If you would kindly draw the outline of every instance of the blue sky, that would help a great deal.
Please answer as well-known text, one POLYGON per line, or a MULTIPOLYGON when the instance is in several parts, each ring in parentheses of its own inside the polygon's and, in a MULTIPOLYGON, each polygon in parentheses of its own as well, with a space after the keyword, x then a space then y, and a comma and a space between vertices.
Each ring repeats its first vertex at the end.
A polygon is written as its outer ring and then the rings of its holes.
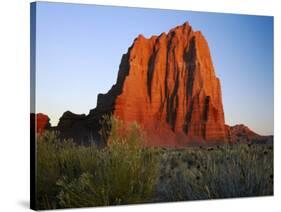
POLYGON ((188 21, 194 30, 201 30, 208 42, 216 72, 221 81, 226 123, 232 125, 242 123, 261 134, 273 134, 273 21, 274 17, 192 12, 184 11, 114 7, 79 4, 73 4, 40 2, 36 4, 37 9, 36 26, 36 112, 42 112, 48 114, 52 124, 56 125, 60 116, 67 110, 77 113, 87 113, 96 106, 97 94, 107 92, 116 81, 118 69, 122 54, 126 53, 128 48, 139 33, 147 37, 165 32, 174 27, 188 21))

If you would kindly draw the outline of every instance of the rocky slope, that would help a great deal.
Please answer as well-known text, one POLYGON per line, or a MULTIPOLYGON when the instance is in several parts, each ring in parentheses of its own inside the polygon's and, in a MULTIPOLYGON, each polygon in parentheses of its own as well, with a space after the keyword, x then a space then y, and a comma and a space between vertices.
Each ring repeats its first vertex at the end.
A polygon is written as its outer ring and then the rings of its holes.
POLYGON ((229 143, 260 143, 258 144, 266 143, 268 144, 273 142, 273 136, 263 136, 258 134, 254 132, 246 126, 242 124, 238 124, 240 125, 230 126, 226 125, 226 129, 227 139, 229 143))

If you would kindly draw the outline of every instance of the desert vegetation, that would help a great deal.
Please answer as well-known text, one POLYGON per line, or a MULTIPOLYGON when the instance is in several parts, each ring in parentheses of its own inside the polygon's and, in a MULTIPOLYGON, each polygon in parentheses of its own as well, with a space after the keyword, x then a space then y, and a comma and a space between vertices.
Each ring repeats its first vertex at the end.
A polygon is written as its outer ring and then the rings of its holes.
POLYGON ((245 144, 189 147, 185 148, 149 148, 143 146, 145 135, 137 124, 128 125, 112 117, 106 117, 100 132, 102 137, 107 140, 107 147, 99 148, 93 145, 87 146, 76 145, 72 140, 62 140, 56 131, 47 131, 37 135, 37 151, 36 190, 37 194, 36 205, 37 209, 68 208, 128 204, 170 201, 197 200, 236 197, 273 195, 273 145, 245 144))

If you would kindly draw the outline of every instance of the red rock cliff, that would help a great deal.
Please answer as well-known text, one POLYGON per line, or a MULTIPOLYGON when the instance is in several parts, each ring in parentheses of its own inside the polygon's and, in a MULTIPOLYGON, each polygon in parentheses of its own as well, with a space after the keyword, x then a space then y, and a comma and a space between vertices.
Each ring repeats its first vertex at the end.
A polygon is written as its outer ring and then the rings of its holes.
POLYGON ((140 35, 134 40, 133 44, 128 50, 127 54, 123 55, 116 83, 107 94, 99 94, 98 98, 97 107, 92 113, 101 113, 110 111, 117 117, 127 122, 131 122, 135 121, 145 129, 149 138, 149 145, 173 146, 184 145, 194 142, 221 142, 225 141, 226 136, 224 115, 220 82, 215 73, 209 49, 208 44, 201 32, 194 32, 188 22, 182 25, 172 29, 167 34, 163 33, 159 36, 153 36, 148 39, 140 35))
POLYGON ((36 132, 39 133, 43 133, 45 130, 50 128, 51 127, 50 122, 50 120, 48 116, 42 113, 38 113, 37 115, 36 113, 36 132))

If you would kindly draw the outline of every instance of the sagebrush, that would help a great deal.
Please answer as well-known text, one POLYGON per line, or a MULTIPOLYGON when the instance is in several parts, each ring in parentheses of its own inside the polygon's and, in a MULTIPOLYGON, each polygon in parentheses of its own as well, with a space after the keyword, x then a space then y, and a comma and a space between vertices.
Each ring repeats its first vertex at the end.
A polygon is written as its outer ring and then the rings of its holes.
POLYGON ((113 117, 106 116, 102 122, 103 126, 100 133, 108 144, 103 148, 98 148, 94 145, 88 146, 78 146, 71 140, 61 140, 57 132, 49 131, 37 135, 37 168, 36 172, 37 198, 36 204, 37 209, 69 208, 141 203, 154 202, 192 200, 254 196, 273 195, 273 145, 252 145, 248 144, 226 145, 221 145, 210 147, 188 147, 180 149, 144 147, 145 137, 140 127, 135 123, 129 125, 113 117))

